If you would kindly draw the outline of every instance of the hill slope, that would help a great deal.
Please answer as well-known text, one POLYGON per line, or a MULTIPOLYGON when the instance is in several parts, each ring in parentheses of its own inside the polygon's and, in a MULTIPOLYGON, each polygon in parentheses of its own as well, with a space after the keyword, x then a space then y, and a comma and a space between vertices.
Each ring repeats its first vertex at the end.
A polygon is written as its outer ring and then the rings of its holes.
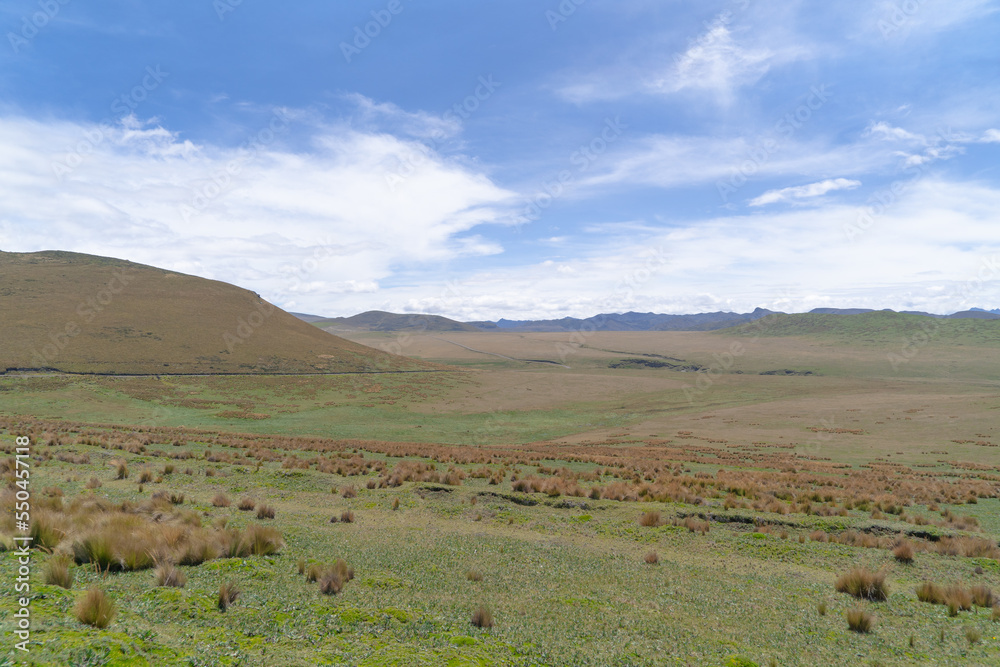
POLYGON ((398 314, 381 311, 369 311, 353 316, 318 320, 312 323, 328 332, 345 331, 379 331, 383 332, 398 331, 479 331, 478 327, 436 315, 416 314, 398 314))
POLYGON ((116 259, 58 251, 0 254, 0 370, 43 368, 80 373, 148 374, 153 373, 307 373, 417 370, 434 367, 421 362, 394 356, 330 335, 262 300, 256 293, 228 284, 116 259))

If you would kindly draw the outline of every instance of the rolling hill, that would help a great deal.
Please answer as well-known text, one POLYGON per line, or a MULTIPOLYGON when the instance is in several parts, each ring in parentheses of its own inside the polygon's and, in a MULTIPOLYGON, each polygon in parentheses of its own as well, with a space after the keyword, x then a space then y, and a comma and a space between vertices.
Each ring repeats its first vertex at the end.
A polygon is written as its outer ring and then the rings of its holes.
POLYGON ((0 372, 18 369, 48 369, 74 373, 133 374, 318 373, 422 370, 438 367, 385 353, 333 336, 264 301, 258 294, 229 284, 116 259, 59 251, 0 254, 0 372))
POLYGON ((962 344, 995 346, 1000 345, 1000 322, 994 319, 932 316, 884 311, 853 314, 804 313, 800 314, 774 314, 760 320, 715 332, 724 335, 732 334, 751 337, 811 336, 855 343, 893 343, 922 345, 932 340, 939 340, 962 344))
POLYGON ((369 311, 354 316, 325 319, 312 322, 315 326, 332 333, 353 331, 385 332, 398 331, 479 331, 478 327, 439 316, 423 314, 398 314, 381 311, 369 311))

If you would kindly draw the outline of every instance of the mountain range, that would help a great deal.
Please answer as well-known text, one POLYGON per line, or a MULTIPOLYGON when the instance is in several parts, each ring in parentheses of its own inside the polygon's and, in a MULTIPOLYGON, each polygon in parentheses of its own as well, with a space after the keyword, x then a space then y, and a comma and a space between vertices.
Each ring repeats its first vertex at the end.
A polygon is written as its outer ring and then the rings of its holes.
MULTIPOLYGON (((749 313, 717 312, 679 315, 675 314, 641 313, 634 312, 601 314, 587 318, 565 318, 546 320, 507 320, 462 322, 436 315, 396 314, 380 311, 370 311, 353 316, 329 319, 314 315, 296 314, 300 318, 333 333, 359 331, 453 331, 534 332, 608 331, 709 331, 729 328, 756 321, 769 315, 785 313, 758 308, 749 313)), ((1000 319, 1000 309, 992 311, 975 308, 947 315, 940 315, 917 311, 901 311, 901 314, 922 316, 941 319, 1000 319)), ((809 315, 856 315, 879 312, 894 313, 892 310, 817 308, 809 311, 809 315)))

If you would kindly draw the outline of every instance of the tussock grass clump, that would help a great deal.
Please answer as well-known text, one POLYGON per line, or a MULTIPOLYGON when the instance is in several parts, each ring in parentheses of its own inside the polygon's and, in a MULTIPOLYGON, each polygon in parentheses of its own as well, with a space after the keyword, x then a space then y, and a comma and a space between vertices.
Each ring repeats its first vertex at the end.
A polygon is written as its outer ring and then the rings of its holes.
POLYGON ((466 576, 467 580, 475 582, 479 582, 483 581, 484 576, 480 571, 471 569, 466 572, 466 576))
POLYGON ((127 479, 129 475, 129 471, 126 462, 120 460, 113 463, 116 469, 116 479, 121 480, 127 479))
POLYGON ((256 505, 255 501, 249 498, 242 498, 239 502, 237 506, 239 510, 244 511, 251 511, 255 509, 256 505))
POLYGON ((346 499, 353 498, 357 497, 357 488, 353 485, 344 486, 340 491, 341 496, 346 499))
POLYGON ((246 542, 252 555, 271 555, 279 552, 285 543, 280 532, 274 528, 257 525, 248 526, 242 539, 246 542))
POLYGON ((916 588, 917 597, 919 601, 932 604, 944 604, 944 591, 934 583, 925 581, 916 588))
POLYGON ((639 519, 639 524, 644 527, 655 527, 661 524, 661 516, 659 512, 655 511, 649 511, 642 514, 639 519))
POLYGON ((396 511, 397 510, 399 509, 400 504, 399 497, 395 498, 392 504, 392 510, 396 511))
POLYGON ((817 611, 820 616, 825 616, 827 612, 827 605, 824 601, 817 604, 817 611))
POLYGON ((999 605, 994 606, 992 611, 991 620, 994 622, 1000 622, 1000 603, 999 605))
POLYGON ((322 593, 328 595, 338 594, 346 583, 354 579, 354 571, 343 559, 338 559, 333 564, 313 563, 308 565, 305 569, 306 579, 308 583, 318 582, 322 593))
POLYGON ((221 612, 225 612, 231 604, 237 600, 241 592, 235 583, 230 581, 221 584, 218 592, 217 605, 221 612))
POLYGON ((976 585, 969 590, 974 604, 979 607, 986 608, 990 608, 1000 601, 994 594, 989 587, 982 585, 976 585))
POLYGON ((898 563, 908 564, 912 563, 914 559, 914 551, 913 546, 908 540, 902 540, 892 551, 893 556, 898 563))
POLYGON ((102 485, 101 481, 96 477, 91 476, 85 487, 88 489, 96 489, 101 487, 102 485))
POLYGON ((148 468, 144 468, 140 473, 138 483, 143 484, 152 482, 154 478, 152 471, 148 468))
POLYGON ((346 510, 341 513, 340 517, 340 521, 344 523, 353 523, 355 520, 355 516, 353 511, 346 510))
POLYGON ((947 588, 944 593, 945 603, 949 605, 949 609, 953 606, 962 611, 970 611, 973 607, 973 596, 972 592, 957 585, 952 585, 947 588))
POLYGON ((227 495, 223 493, 217 493, 212 500, 212 504, 214 507, 221 508, 230 507, 231 502, 227 495))
POLYGON ((46 584, 59 586, 65 589, 71 589, 74 577, 72 570, 70 568, 70 558, 63 556, 58 556, 50 559, 46 564, 43 575, 43 579, 46 584))
POLYGON ((978 643, 982 638, 982 632, 976 628, 970 627, 965 627, 965 636, 970 646, 978 643))
POLYGON ((644 562, 651 565, 659 563, 659 557, 656 551, 650 551, 645 554, 644 558, 644 562))
POLYGON ((860 633, 866 633, 870 632, 873 625, 873 617, 867 611, 857 608, 847 612, 846 614, 849 630, 860 633))
POLYGON ((113 619, 116 613, 115 606, 102 589, 94 587, 88 590, 75 606, 74 612, 75 616, 81 623, 102 629, 107 627, 113 619))
POLYGON ((710 529, 710 525, 708 521, 698 519, 692 516, 687 517, 681 524, 691 532, 696 532, 704 535, 708 533, 710 529))
POLYGON ((274 508, 268 505, 262 505, 258 507, 257 514, 257 519, 273 519, 275 516, 275 512, 274 508))
POLYGON ((187 576, 172 564, 163 564, 156 568, 155 575, 156 586, 161 587, 174 587, 181 588, 186 584, 187 576))
POLYGON ((67 527, 64 518, 59 514, 42 510, 33 513, 29 530, 33 545, 49 550, 55 548, 67 533, 67 527))
POLYGON ((839 577, 835 583, 835 589, 839 592, 844 592, 856 598, 877 601, 885 601, 888 597, 889 591, 884 572, 873 572, 861 567, 857 567, 839 577))
POLYGON ((483 628, 492 628, 494 624, 493 616, 489 608, 484 605, 480 605, 472 611, 471 624, 476 627, 483 628))

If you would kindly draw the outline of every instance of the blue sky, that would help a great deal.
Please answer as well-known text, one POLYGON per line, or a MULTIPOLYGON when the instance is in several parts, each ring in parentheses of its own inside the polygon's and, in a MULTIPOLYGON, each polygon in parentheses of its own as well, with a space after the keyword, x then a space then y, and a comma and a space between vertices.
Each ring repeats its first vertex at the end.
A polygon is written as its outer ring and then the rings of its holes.
POLYGON ((0 250, 62 249, 118 257, 239 284, 290 310, 342 316, 371 309, 436 313, 463 319, 562 317, 631 310, 679 313, 764 307, 796 312, 822 306, 950 311, 1000 305, 1000 53, 1000 1, 858 0, 852 3, 628 0, 385 1, 265 3, 248 0, 158 1, 7 0, 0 10, 0 250))

